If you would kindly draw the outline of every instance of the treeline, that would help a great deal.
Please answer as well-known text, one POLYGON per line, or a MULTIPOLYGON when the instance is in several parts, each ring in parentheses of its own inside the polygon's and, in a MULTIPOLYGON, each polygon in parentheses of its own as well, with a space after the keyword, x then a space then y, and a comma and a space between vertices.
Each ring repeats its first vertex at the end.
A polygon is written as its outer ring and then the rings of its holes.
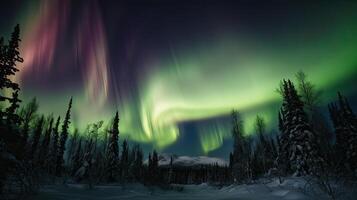
POLYGON ((279 129, 279 133, 275 134, 267 134, 265 127, 266 127, 263 117, 257 116, 255 125, 257 134, 254 136, 247 136, 243 134, 243 121, 236 110, 232 112, 232 134, 234 141, 233 151, 230 155, 230 165, 233 181, 238 183, 249 182, 263 176, 279 177, 281 181, 283 177, 292 175, 295 176, 309 176, 314 178, 318 183, 331 197, 335 194, 332 190, 331 181, 339 181, 344 183, 357 180, 357 119, 348 101, 342 94, 338 93, 338 101, 328 104, 328 109, 334 130, 330 130, 329 123, 322 113, 319 98, 320 93, 315 88, 313 84, 307 80, 306 76, 302 71, 296 74, 298 87, 296 89, 293 82, 289 80, 283 80, 280 85, 278 91, 281 95, 283 100, 281 108, 278 113, 279 129))

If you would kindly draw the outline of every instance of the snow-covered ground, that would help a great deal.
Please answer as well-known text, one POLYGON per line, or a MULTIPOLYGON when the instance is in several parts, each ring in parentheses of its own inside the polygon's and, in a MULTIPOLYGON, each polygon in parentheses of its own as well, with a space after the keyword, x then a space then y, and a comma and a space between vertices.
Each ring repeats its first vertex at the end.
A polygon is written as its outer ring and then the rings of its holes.
MULTIPOLYGON (((230 199, 243 200, 253 199, 270 200, 274 199, 293 200, 322 199, 328 199, 327 196, 314 194, 308 189, 304 188, 305 184, 304 180, 300 178, 291 178, 285 180, 283 184, 279 184, 277 180, 271 181, 268 183, 259 183, 247 185, 235 185, 220 187, 209 186, 208 184, 177 186, 178 187, 183 187, 183 191, 177 190, 162 190, 155 187, 149 188, 139 184, 132 184, 124 186, 114 185, 96 186, 92 189, 88 189, 88 186, 79 184, 57 185, 50 185, 42 187, 38 194, 31 199, 46 200, 44 199, 59 200, 69 199, 78 200, 94 200, 99 199, 112 200, 116 199, 127 200, 165 200, 201 200, 199 199, 208 200, 232 200, 230 199)), ((352 193, 345 193, 341 199, 357 199, 352 197, 352 193)))

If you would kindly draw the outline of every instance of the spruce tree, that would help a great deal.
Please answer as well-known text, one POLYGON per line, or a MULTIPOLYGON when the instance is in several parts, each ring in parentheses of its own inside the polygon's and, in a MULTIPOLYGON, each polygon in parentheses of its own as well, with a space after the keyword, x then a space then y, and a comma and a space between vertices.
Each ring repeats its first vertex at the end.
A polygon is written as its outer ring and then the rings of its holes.
POLYGON ((107 173, 108 173, 107 177, 108 181, 114 181, 116 177, 116 171, 118 167, 119 155, 118 139, 119 135, 119 128, 118 130, 119 123, 119 119, 118 112, 116 112, 114 119, 112 128, 109 133, 109 138, 107 152, 107 173))
POLYGON ((60 139, 56 165, 56 172, 57 176, 60 176, 62 172, 64 163, 64 154, 66 146, 66 142, 69 134, 68 130, 70 122, 70 115, 72 104, 72 97, 69 102, 68 108, 66 114, 62 127, 60 139))
POLYGON ((0 193, 2 193, 3 180, 5 180, 8 175, 7 172, 12 166, 16 166, 16 159, 10 158, 12 156, 18 158, 22 155, 24 150, 21 145, 18 138, 19 133, 17 129, 15 130, 13 129, 13 125, 18 125, 20 121, 20 118, 15 112, 18 107, 18 103, 21 101, 18 98, 18 92, 19 88, 18 84, 12 81, 11 78, 18 70, 16 64, 23 61, 19 54, 19 38, 20 32, 19 25, 15 26, 15 27, 7 46, 4 42, 3 38, 0 38, 0 104, 3 104, 7 99, 11 105, 4 112, 3 108, 0 108, 0 177, 0 193), (10 97, 5 96, 6 90, 12 91, 12 96, 10 97), (8 122, 6 124, 5 118, 8 122))
POLYGON ((346 171, 357 173, 357 120, 356 116, 353 112, 346 97, 338 93, 338 104, 331 103, 329 106, 330 115, 335 129, 336 139, 336 147, 335 147, 337 154, 338 161, 340 166, 341 173, 346 173, 346 171))
POLYGON ((292 115, 291 111, 292 109, 290 104, 291 98, 289 94, 289 91, 287 82, 285 80, 281 82, 280 89, 283 100, 282 106, 279 112, 279 129, 281 134, 280 135, 277 139, 278 143, 278 148, 277 166, 281 175, 286 175, 286 174, 291 172, 290 169, 289 154, 288 156, 290 144, 289 134, 290 135, 289 131, 291 128, 292 115))
MULTIPOLYGON (((22 63, 23 61, 24 60, 20 57, 19 48, 19 42, 21 41, 19 37, 20 36, 20 32, 19 25, 16 25, 13 32, 12 33, 11 38, 8 45, 6 47, 3 43, 3 39, 0 39, 0 52, 1 56, 0 61, 0 90, 7 88, 14 90, 19 90, 19 88, 18 84, 13 82, 10 78, 10 76, 15 75, 15 73, 20 70, 18 70, 16 64, 18 62, 22 63)), ((3 96, 0 95, 0 101, 3 101, 7 99, 11 99, 11 98, 3 96)))
POLYGON ((282 134, 280 138, 281 146, 279 153, 279 161, 288 162, 291 171, 297 176, 309 174, 318 174, 323 168, 323 158, 319 147, 319 143, 317 135, 312 129, 309 123, 303 108, 304 104, 300 99, 294 86, 290 80, 287 81, 283 80, 283 103, 281 113, 281 120, 283 124, 280 126, 282 130, 282 134))
POLYGON ((16 25, 13 32, 7 46, 1 37, 0 42, 0 90, 9 89, 13 90, 12 97, 5 97, 1 91, 0 96, 0 103, 6 100, 8 100, 10 104, 10 107, 6 109, 6 112, 0 109, 0 123, 4 123, 3 119, 6 115, 7 121, 7 125, 10 126, 14 123, 18 124, 20 122, 20 118, 18 116, 15 112, 18 107, 18 103, 21 102, 18 98, 18 90, 20 89, 17 83, 16 83, 11 80, 11 76, 15 75, 16 72, 20 70, 17 69, 17 62, 23 62, 23 60, 20 56, 19 50, 19 46, 20 38, 19 40, 20 32, 19 25, 16 25))

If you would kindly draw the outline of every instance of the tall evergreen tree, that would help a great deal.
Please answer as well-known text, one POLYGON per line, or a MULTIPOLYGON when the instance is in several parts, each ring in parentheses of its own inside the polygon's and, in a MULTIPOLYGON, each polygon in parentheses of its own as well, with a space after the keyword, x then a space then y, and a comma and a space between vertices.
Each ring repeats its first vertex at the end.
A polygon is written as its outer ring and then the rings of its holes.
POLYGON ((11 89, 15 91, 12 95, 12 97, 8 97, 4 96, 0 92, 0 102, 7 100, 11 103, 5 114, 1 109, 0 112, 0 119, 7 115, 8 120, 12 120, 15 119, 18 123, 18 117, 15 113, 16 108, 18 107, 17 103, 21 101, 18 98, 18 90, 20 89, 17 83, 13 82, 10 77, 14 75, 18 71, 16 62, 23 62, 23 60, 20 56, 19 49, 20 36, 20 32, 19 25, 16 25, 13 32, 12 31, 11 38, 7 46, 3 44, 3 39, 0 39, 0 90, 7 89, 11 89))
POLYGON ((288 102, 291 102, 291 97, 289 94, 289 90, 287 82, 285 80, 281 82, 279 91, 283 98, 283 101, 282 106, 279 112, 279 129, 281 134, 280 135, 277 139, 279 148, 278 151, 277 163, 280 173, 285 174, 286 174, 292 171, 290 171, 289 152, 288 150, 290 146, 289 131, 291 129, 292 123, 291 125, 292 119, 292 114, 291 110, 293 110, 290 103, 288 102))
POLYGON ((281 148, 279 151, 279 162, 290 163, 284 166, 289 166, 291 171, 296 175, 303 175, 317 173, 323 168, 323 158, 320 151, 318 138, 309 123, 303 108, 304 104, 300 99, 294 86, 290 80, 287 81, 283 80, 283 103, 281 111, 281 119, 278 120, 282 123, 280 126, 282 130, 281 137, 280 136, 281 148))
MULTIPOLYGON (((11 35, 11 38, 8 45, 6 47, 3 43, 3 39, 0 39, 0 52, 1 56, 0 61, 0 90, 7 88, 14 90, 19 90, 19 88, 18 84, 13 82, 10 78, 10 76, 15 75, 15 73, 20 70, 18 70, 16 64, 18 62, 22 63, 23 61, 24 60, 20 57, 19 48, 19 42, 21 41, 19 37, 20 35, 20 30, 19 25, 16 25, 11 35)), ((3 101, 7 99, 10 100, 11 98, 0 95, 0 101, 3 101)))
POLYGON ((19 89, 18 84, 12 81, 11 78, 18 70, 16 64, 23 61, 19 54, 19 33, 20 35, 19 25, 16 25, 11 35, 11 37, 7 45, 4 44, 4 41, 1 37, 0 42, 0 104, 3 104, 6 100, 11 104, 6 110, 0 109, 0 126, 2 134, 0 134, 0 140, 4 141, 9 151, 15 153, 18 157, 19 155, 18 153, 20 146, 17 138, 16 140, 17 131, 12 129, 14 123, 18 124, 20 122, 20 118, 18 116, 15 112, 18 107, 18 103, 21 101, 18 98, 18 91, 19 89), (7 92, 12 91, 13 92, 11 97, 6 96, 7 92))
POLYGON ((114 181, 116 177, 116 171, 118 167, 119 155, 118 139, 119 135, 119 128, 118 130, 119 123, 119 119, 118 112, 116 112, 114 119, 112 128, 109 133, 109 138, 107 152, 107 156, 106 154, 107 160, 107 174, 108 172, 107 179, 110 181, 114 181))
POLYGON ((23 62, 23 60, 20 56, 19 52, 20 32, 19 25, 16 25, 11 35, 11 37, 7 45, 4 44, 4 40, 1 36, 0 41, 0 104, 2 104, 0 110, 0 180, 0 195, 2 192, 3 180, 5 180, 8 175, 8 171, 14 166, 16 166, 15 159, 8 159, 12 156, 14 156, 18 159, 21 159, 24 154, 25 148, 22 146, 18 137, 19 136, 18 129, 13 129, 13 125, 18 125, 20 122, 20 118, 15 112, 18 107, 18 103, 21 102, 18 98, 18 92, 19 88, 18 84, 12 81, 11 78, 18 71, 17 66, 17 62, 23 62), (6 100, 10 103, 10 107, 8 107, 4 112, 3 107, 6 100), (8 97, 6 96, 7 92, 12 92, 12 96, 8 97))
POLYGON ((66 146, 66 142, 69 134, 68 130, 70 122, 70 115, 72 104, 72 97, 69 102, 68 108, 66 114, 62 127, 60 139, 56 165, 56 173, 57 175, 61 175, 64 165, 64 154, 66 146))
POLYGON ((353 112, 346 97, 338 93, 338 105, 334 103, 329 104, 329 109, 331 118, 335 129, 336 139, 336 143, 335 147, 337 154, 337 158, 341 173, 345 173, 346 171, 353 172, 357 174, 357 120, 356 116, 353 112))

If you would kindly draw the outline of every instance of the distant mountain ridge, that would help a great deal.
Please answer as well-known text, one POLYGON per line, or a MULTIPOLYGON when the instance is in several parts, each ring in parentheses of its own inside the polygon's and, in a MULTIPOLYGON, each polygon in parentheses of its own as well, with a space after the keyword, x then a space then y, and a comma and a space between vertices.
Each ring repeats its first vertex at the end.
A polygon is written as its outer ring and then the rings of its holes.
MULTIPOLYGON (((170 164, 171 156, 173 159, 173 166, 189 167, 193 167, 203 165, 213 165, 217 164, 219 166, 228 166, 228 163, 224 160, 220 158, 203 156, 192 157, 190 156, 182 156, 166 154, 160 154, 159 156, 159 160, 158 164, 162 167, 169 166, 170 164)), ((148 160, 144 160, 144 164, 148 164, 148 160)))

